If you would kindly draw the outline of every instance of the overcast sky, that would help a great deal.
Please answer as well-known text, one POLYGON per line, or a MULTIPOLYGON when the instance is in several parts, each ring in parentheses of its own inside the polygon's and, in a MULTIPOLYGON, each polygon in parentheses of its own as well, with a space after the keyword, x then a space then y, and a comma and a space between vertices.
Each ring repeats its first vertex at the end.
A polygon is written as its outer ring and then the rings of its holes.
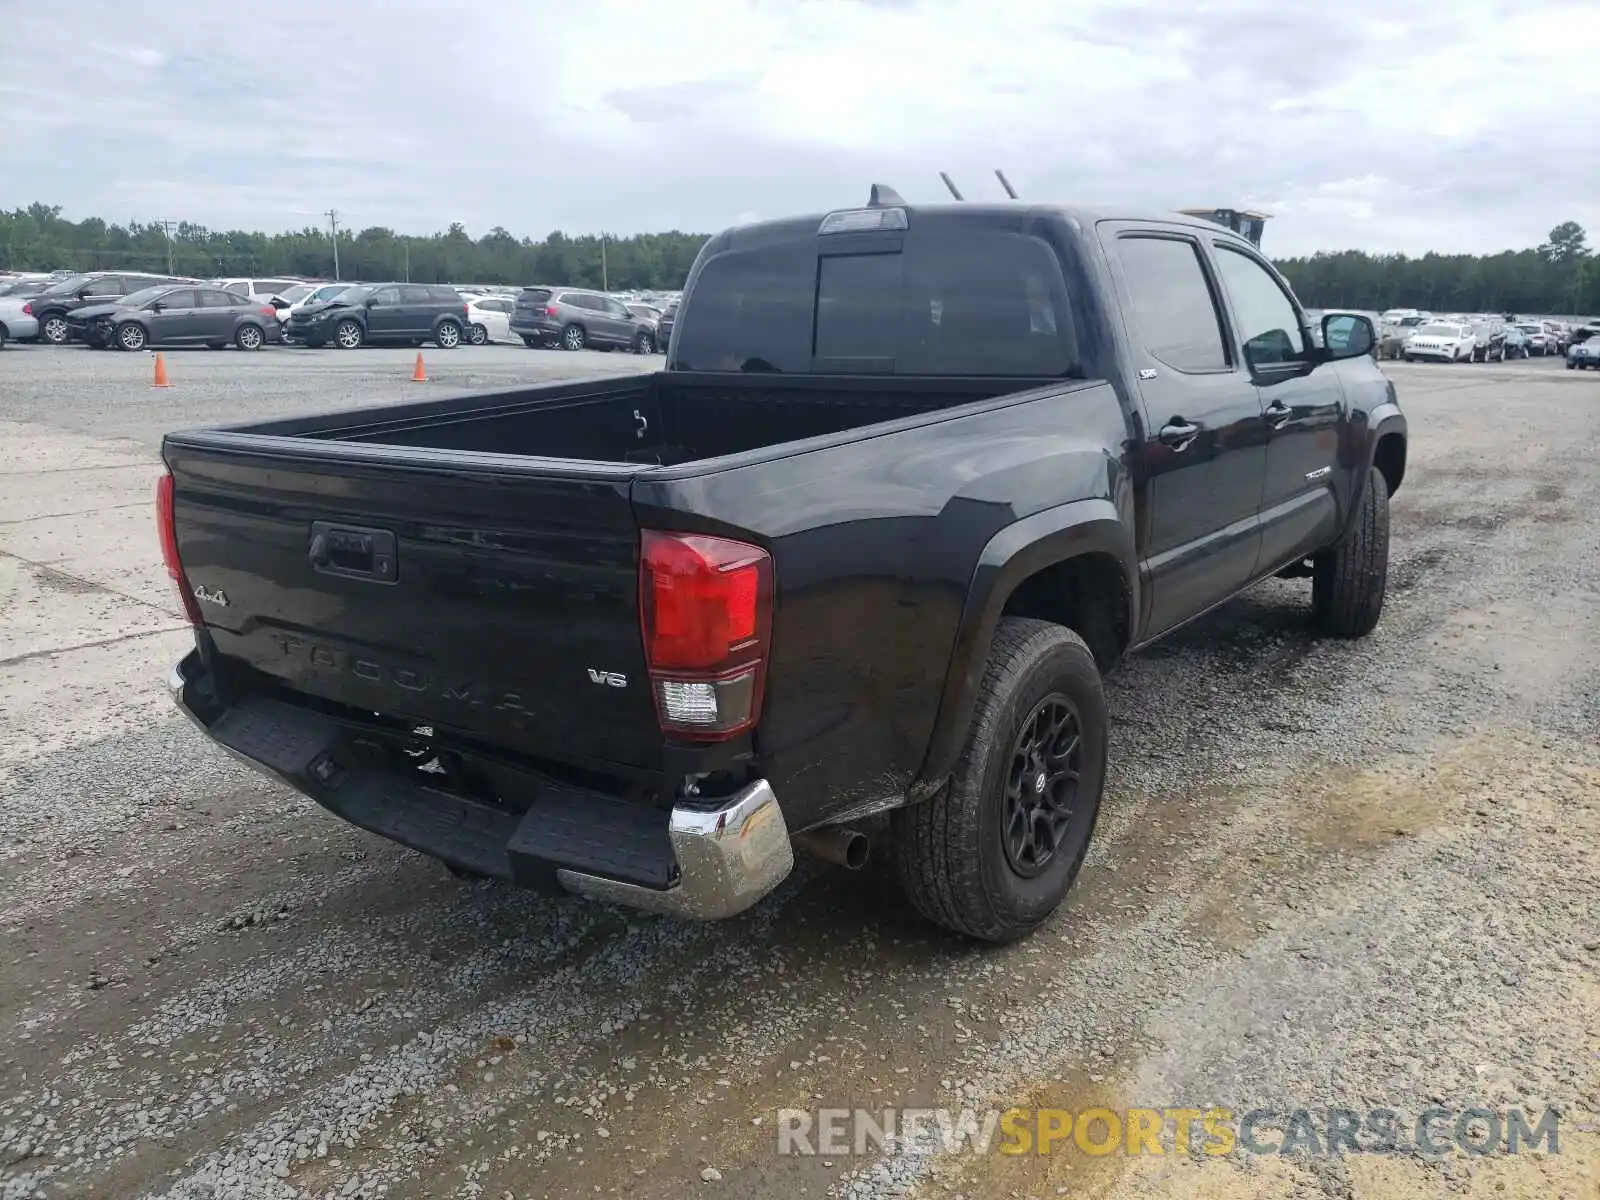
POLYGON ((1263 247, 1280 255, 1327 249, 1487 251, 1536 245, 1558 221, 1577 219, 1600 240, 1600 14, 1593 4, 1467 0, 1450 4, 1268 0, 1118 4, 936 0, 490 0, 346 0, 16 3, 0 19, 0 208, 45 200, 74 218, 189 219, 215 227, 302 228, 333 206, 348 224, 427 234, 460 220, 475 237, 497 224, 521 234, 717 229, 740 221, 861 203, 872 181, 888 182, 913 202, 946 199, 936 172, 948 169, 970 199, 1002 196, 992 170, 1001 166, 1026 199, 1157 208, 1234 204, 1272 212, 1263 247))

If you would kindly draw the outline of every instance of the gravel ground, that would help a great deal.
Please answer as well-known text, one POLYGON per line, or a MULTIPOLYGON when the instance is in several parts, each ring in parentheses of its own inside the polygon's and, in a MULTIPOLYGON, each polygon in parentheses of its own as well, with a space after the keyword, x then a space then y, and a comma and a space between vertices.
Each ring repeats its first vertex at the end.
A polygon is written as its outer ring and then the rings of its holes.
MULTIPOLYGON (((977 949, 922 926, 880 877, 806 865, 766 903, 732 922, 700 927, 453 879, 434 863, 353 829, 226 759, 169 709, 159 681, 187 643, 149 526, 155 445, 166 428, 410 397, 412 351, 169 354, 172 389, 150 390, 148 357, 23 347, 0 353, 0 1110, 0 1200, 37 1196, 306 1197, 774 1196, 1417 1197, 1449 1194, 1592 1199, 1600 1172, 1600 569, 1599 380, 1549 364, 1391 368, 1414 431, 1409 478, 1395 501, 1390 603, 1377 633, 1357 645, 1311 640, 1303 582, 1268 583, 1127 664, 1111 682, 1115 765, 1097 845, 1068 905, 1036 938, 1007 950, 977 949), (773 1126, 786 1106, 1117 1106, 1271 1108, 1559 1107, 1561 1154, 1307 1157, 866 1154, 829 1159, 777 1156, 773 1126)), ((634 357, 492 348, 427 353, 436 391, 638 370, 634 357)))

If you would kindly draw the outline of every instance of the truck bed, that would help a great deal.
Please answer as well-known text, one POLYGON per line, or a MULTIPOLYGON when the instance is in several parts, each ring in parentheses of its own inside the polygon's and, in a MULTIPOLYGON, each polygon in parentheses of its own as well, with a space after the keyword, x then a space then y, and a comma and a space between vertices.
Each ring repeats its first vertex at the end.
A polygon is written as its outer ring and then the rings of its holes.
POLYGON ((699 375, 672 372, 562 385, 492 391, 463 397, 233 427, 228 432, 460 452, 475 452, 648 466, 672 466, 768 448, 924 414, 1025 389, 1031 382, 1019 379, 945 379, 699 375))

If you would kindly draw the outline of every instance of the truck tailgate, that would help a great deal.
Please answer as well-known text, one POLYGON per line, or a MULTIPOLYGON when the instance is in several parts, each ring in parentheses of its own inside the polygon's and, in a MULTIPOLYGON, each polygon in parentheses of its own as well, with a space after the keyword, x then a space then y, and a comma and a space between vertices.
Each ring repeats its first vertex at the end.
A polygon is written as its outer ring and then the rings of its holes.
POLYGON ((647 681, 638 610, 638 531, 628 494, 635 467, 460 453, 447 459, 400 448, 203 432, 169 436, 162 451, 173 477, 176 542, 197 606, 223 664, 245 664, 300 693, 480 739, 510 750, 574 764, 648 771, 659 769, 663 746, 647 681))

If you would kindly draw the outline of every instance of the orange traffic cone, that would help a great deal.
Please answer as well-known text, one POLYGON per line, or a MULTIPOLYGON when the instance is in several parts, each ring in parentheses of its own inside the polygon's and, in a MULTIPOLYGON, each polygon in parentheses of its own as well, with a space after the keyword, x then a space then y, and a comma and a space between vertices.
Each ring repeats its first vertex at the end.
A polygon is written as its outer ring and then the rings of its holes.
POLYGON ((428 377, 426 370, 422 353, 419 351, 416 358, 413 374, 411 378, 413 382, 428 382, 428 377))
POLYGON ((162 354, 157 353, 155 357, 153 387, 164 388, 170 386, 167 372, 162 354))

